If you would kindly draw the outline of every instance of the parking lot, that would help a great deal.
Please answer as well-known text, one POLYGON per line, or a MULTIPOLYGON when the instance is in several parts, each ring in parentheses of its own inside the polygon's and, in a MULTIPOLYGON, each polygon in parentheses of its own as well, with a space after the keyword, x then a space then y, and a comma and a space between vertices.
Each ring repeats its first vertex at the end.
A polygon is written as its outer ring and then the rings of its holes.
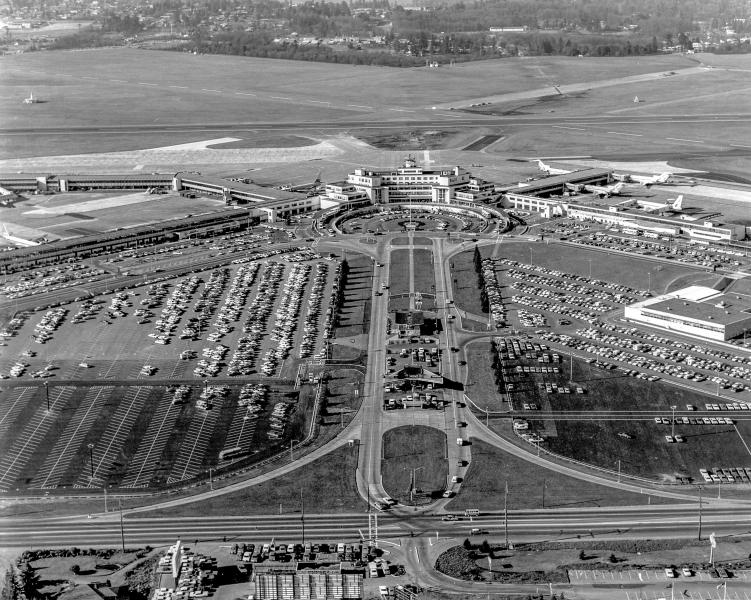
POLYGON ((236 259, 230 266, 93 297, 43 311, 20 315, 5 326, 0 364, 0 375, 17 383, 26 379, 72 382, 70 386, 14 387, 0 393, 0 428, 6 433, 0 443, 0 489, 9 490, 18 487, 47 488, 109 484, 124 487, 142 487, 182 481, 204 473, 209 466, 221 466, 256 455, 260 458, 298 432, 308 407, 284 381, 295 376, 298 360, 322 355, 325 337, 334 334, 324 315, 333 293, 338 261, 322 260, 307 250, 282 253, 256 253, 260 260, 236 259), (264 388, 211 383, 212 379, 240 376, 269 378, 264 388))

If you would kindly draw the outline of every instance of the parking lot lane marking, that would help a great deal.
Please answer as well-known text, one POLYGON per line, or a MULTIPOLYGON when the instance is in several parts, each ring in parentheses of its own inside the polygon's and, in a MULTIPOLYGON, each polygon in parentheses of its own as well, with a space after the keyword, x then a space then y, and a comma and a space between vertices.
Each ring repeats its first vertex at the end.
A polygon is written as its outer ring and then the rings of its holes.
POLYGON ((676 138, 666 137, 665 140, 677 141, 693 143, 700 143, 702 144, 706 142, 698 140, 693 140, 681 138, 676 138))
POLYGON ((584 128, 574 127, 555 125, 551 126, 554 128, 569 130, 586 131, 586 129, 584 128))

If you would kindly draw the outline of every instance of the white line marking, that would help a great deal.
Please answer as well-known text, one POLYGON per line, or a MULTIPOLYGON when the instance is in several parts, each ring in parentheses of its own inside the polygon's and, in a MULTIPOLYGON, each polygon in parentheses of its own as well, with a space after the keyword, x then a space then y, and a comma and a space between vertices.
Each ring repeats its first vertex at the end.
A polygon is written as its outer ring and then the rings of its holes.
POLYGON ((361 105, 353 105, 351 104, 346 106, 351 107, 355 107, 359 108, 372 109, 372 107, 371 106, 361 105))
POLYGON ((328 105, 331 103, 327 101, 323 101, 311 100, 308 102, 315 103, 316 103, 328 105))
POLYGON ((287 97, 275 97, 273 96, 270 98, 274 99, 285 100, 289 100, 289 98, 287 97))
POLYGON ((731 147, 747 148, 751 148, 751 145, 735 144, 730 144, 731 147))
POLYGON ((172 85, 168 86, 171 88, 182 89, 188 89, 188 87, 186 86, 172 85))
POLYGON ((239 92, 235 92, 235 94, 239 95, 252 96, 256 96, 256 94, 250 93, 239 92))
POLYGON ((686 139, 680 138, 675 138, 668 137, 664 138, 667 140, 676 141, 688 142, 693 143, 704 143, 703 141, 686 139))
POLYGON ((158 84, 154 83, 143 82, 139 82, 139 85, 152 86, 158 86, 158 84))
POLYGON ((622 132, 608 131, 607 133, 609 134, 622 135, 626 136, 643 137, 643 135, 641 134, 630 133, 622 132))
POLYGON ((408 112, 413 113, 417 111, 413 110, 396 108, 391 108, 388 110, 392 111, 403 112, 408 112))
POLYGON ((458 118, 463 118, 463 115, 459 115, 451 113, 438 113, 437 116, 445 117, 458 118))
POLYGON ((570 130, 586 131, 586 129, 582 128, 575 127, 559 126, 554 125, 551 127, 556 128, 570 130))
POLYGON ((210 89, 202 88, 202 91, 211 92, 220 93, 224 93, 220 90, 210 89))

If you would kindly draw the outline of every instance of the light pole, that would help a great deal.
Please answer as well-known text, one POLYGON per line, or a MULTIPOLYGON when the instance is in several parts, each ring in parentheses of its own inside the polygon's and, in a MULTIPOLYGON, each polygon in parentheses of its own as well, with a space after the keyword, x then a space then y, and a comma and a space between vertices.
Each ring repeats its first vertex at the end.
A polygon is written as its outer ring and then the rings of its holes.
POLYGON ((299 443, 300 440, 296 439, 292 440, 290 440, 290 462, 294 461, 293 460, 293 446, 295 443, 299 443))
POLYGON ((91 479, 93 480, 94 476, 93 461, 93 452, 94 444, 90 442, 87 446, 89 450, 90 458, 90 469, 91 479))
POLYGON ((425 467, 418 467, 412 469, 412 479, 410 493, 410 502, 413 502, 413 497, 416 486, 416 472, 423 469, 425 467))
POLYGON ((674 431, 675 427, 675 411, 678 407, 674 405, 670 407, 672 412, 671 425, 671 437, 674 437, 675 433, 674 431))

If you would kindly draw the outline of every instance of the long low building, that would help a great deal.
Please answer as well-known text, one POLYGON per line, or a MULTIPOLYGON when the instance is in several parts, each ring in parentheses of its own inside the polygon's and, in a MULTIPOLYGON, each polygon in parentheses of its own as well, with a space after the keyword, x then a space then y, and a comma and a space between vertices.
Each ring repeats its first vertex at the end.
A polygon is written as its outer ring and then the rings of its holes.
POLYGON ((709 340, 724 341, 743 335, 745 331, 751 329, 751 297, 743 294, 719 292, 713 288, 702 286, 691 286, 686 288, 635 303, 625 308, 625 317, 632 321, 675 331, 685 335, 709 340))
POLYGON ((507 192, 504 196, 505 204, 509 207, 518 210, 540 213, 547 218, 562 216, 584 221, 591 221, 631 229, 637 232, 648 231, 671 236, 684 235, 691 239, 702 242, 741 240, 746 237, 746 229, 744 225, 720 223, 714 220, 690 219, 678 212, 662 216, 654 214, 628 201, 608 199, 594 200, 587 203, 575 202, 570 198, 548 198, 529 195, 525 192, 507 192))

